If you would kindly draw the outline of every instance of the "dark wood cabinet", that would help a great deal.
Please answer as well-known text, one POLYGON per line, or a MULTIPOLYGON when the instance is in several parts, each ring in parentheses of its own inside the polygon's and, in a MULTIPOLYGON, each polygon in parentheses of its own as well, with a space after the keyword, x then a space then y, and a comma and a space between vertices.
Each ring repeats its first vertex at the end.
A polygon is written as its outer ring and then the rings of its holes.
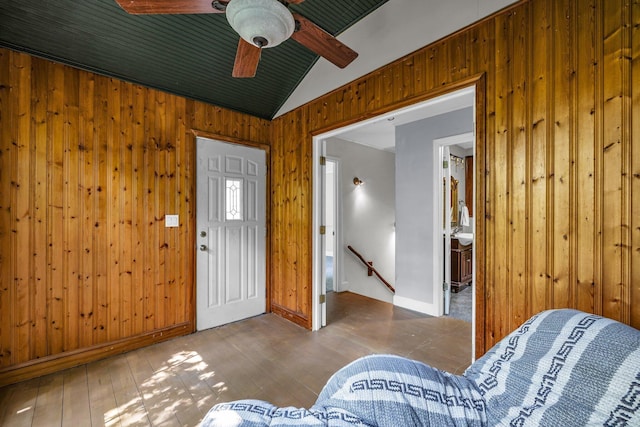
POLYGON ((472 274, 473 270, 472 265, 472 244, 466 245, 461 245, 457 239, 451 239, 451 287, 453 292, 457 292, 470 284, 472 280, 472 274))

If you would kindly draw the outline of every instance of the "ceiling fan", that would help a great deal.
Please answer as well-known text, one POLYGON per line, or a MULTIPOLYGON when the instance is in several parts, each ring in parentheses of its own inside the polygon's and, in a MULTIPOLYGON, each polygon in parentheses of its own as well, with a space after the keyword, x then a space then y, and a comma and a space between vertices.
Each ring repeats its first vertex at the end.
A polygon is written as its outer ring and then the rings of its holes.
POLYGON ((308 19, 297 13, 292 13, 288 8, 288 4, 300 4, 305 0, 158 0, 115 0, 129 14, 194 14, 225 13, 229 24, 240 36, 232 76, 237 77, 251 77, 255 76, 262 49, 274 47, 286 40, 291 38, 341 68, 346 67, 359 55, 308 19))

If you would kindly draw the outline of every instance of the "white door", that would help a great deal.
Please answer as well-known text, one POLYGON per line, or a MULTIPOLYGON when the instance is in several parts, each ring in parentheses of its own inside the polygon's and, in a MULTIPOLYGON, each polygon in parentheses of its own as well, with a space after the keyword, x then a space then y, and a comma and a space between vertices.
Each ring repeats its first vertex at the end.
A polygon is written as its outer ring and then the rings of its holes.
POLYGON ((264 313, 266 308, 265 250, 266 230, 266 155, 264 150, 206 139, 197 138, 197 149, 197 254, 196 325, 199 331, 264 313))

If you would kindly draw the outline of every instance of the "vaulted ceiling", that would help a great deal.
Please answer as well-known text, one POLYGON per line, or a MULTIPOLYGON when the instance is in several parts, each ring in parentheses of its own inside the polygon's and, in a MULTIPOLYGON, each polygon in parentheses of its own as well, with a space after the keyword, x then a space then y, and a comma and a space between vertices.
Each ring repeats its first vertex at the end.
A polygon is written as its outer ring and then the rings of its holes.
POLYGON ((256 77, 248 79, 231 78, 238 36, 228 24, 224 14, 175 15, 129 15, 113 0, 1 0, 0 5, 0 45, 99 73, 269 119, 345 83, 500 9, 513 1, 501 0, 451 0, 447 2, 436 0, 364 0, 350 1, 308 0, 288 7, 301 14, 357 51, 361 56, 343 71, 291 39, 278 46, 263 52, 256 77))

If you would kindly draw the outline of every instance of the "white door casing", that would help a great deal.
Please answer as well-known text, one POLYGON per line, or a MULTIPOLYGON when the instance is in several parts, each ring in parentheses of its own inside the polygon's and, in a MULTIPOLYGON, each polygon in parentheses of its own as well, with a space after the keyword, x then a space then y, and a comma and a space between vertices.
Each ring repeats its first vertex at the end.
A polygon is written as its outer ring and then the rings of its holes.
MULTIPOLYGON (((451 170, 449 166, 450 160, 450 151, 449 146, 442 146, 440 149, 440 165, 443 177, 445 183, 444 187, 439 184, 443 179, 438 180, 438 187, 441 189, 439 200, 444 200, 444 223, 443 233, 444 239, 443 260, 444 258, 443 269, 444 312, 445 316, 449 314, 451 295, 451 236, 452 232, 451 225, 452 217, 451 194, 451 170)), ((441 208, 435 212, 438 214, 443 211, 441 208)))
POLYGON ((197 137, 197 189, 196 236, 197 247, 196 328, 202 330, 265 313, 266 307, 266 154, 264 150, 197 137))
POLYGON ((321 205, 320 222, 325 229, 324 234, 320 232, 320 286, 321 288, 319 298, 321 298, 320 307, 321 307, 320 316, 320 322, 322 327, 327 326, 327 308, 326 299, 327 289, 326 282, 327 278, 326 273, 326 247, 327 243, 326 234, 326 191, 326 141, 322 140, 320 149, 321 151, 321 157, 325 159, 325 162, 319 162, 321 171, 321 178, 319 183, 319 187, 322 200, 321 205))

